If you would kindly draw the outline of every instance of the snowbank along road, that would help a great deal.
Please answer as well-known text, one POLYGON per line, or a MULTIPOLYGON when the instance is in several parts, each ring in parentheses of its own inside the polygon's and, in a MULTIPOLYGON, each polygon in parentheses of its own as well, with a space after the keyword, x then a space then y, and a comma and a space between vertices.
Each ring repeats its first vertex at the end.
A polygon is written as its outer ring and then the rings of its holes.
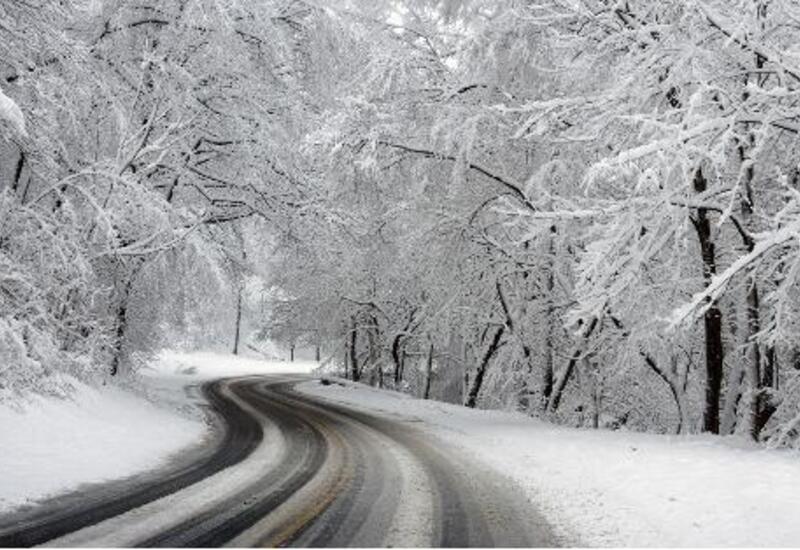
POLYGON ((188 450, 181 460, 166 469, 135 478, 88 488, 0 519, 0 546, 224 546, 552 546, 556 542, 545 522, 510 482, 415 428, 412 422, 387 420, 295 392, 292 385, 307 378, 274 375, 233 378, 208 383, 202 388, 221 425, 213 444, 188 450))

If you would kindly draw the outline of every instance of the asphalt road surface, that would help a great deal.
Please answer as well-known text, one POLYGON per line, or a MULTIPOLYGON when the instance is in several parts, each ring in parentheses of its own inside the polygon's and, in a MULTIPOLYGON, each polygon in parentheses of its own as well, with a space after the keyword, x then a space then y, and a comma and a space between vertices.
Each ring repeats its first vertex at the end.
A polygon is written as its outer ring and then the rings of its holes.
POLYGON ((374 416, 293 391, 294 384, 307 378, 282 376, 225 379, 201 387, 218 422, 215 438, 181 454, 180 459, 162 470, 116 482, 90 486, 29 509, 0 518, 0 546, 95 546, 210 547, 222 546, 381 547, 387 546, 500 547, 554 546, 556 542, 547 524, 510 482, 417 428, 412 422, 374 416))

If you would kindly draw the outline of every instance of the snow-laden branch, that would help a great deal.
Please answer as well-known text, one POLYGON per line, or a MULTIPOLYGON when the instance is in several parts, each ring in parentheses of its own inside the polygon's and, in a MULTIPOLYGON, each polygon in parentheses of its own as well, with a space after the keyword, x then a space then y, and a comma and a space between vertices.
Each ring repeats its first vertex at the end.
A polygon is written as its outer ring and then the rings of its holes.
POLYGON ((0 87, 0 119, 5 121, 10 125, 23 137, 27 137, 27 134, 24 115, 16 102, 6 95, 0 87))
POLYGON ((617 167, 662 153, 678 143, 684 143, 706 134, 715 132, 730 126, 731 121, 723 115, 691 126, 687 129, 681 130, 677 135, 668 137, 660 140, 650 141, 639 146, 622 151, 612 158, 602 160, 590 168, 589 174, 596 173, 607 167, 617 167))
MULTIPOLYGON (((469 169, 479 173, 500 184, 510 191, 512 195, 528 208, 533 211, 537 210, 536 206, 530 201, 522 190, 522 186, 506 177, 501 176, 473 162, 467 161, 466 164, 469 169)), ((387 147, 433 159, 439 159, 454 162, 459 160, 453 155, 439 153, 429 150, 380 140, 377 144, 387 147)))
POLYGON ((716 13, 703 2, 697 0, 696 5, 698 10, 706 19, 710 25, 743 49, 751 52, 769 62, 774 63, 779 66, 784 73, 792 77, 796 81, 800 82, 800 70, 794 68, 788 65, 783 56, 777 51, 775 51, 763 44, 759 44, 753 45, 753 41, 751 36, 745 37, 738 33, 731 31, 720 15, 716 13))
POLYGON ((712 304, 716 301, 725 290, 732 279, 739 273, 747 269, 771 250, 797 238, 800 236, 800 224, 793 224, 780 229, 757 241, 751 252, 739 258, 728 267, 724 272, 713 277, 709 285, 702 291, 695 294, 689 303, 675 309, 669 319, 670 328, 674 329, 694 316, 702 313, 712 304))

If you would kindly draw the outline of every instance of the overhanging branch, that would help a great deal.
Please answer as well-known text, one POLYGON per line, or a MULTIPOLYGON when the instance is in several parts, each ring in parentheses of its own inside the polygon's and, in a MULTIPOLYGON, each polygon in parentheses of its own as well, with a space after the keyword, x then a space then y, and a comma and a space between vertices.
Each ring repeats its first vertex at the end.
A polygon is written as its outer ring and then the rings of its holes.
MULTIPOLYGON (((503 186, 520 202, 532 211, 536 211, 537 209, 534 204, 530 202, 522 190, 520 185, 487 169, 480 165, 468 161, 466 164, 469 169, 479 173, 503 186)), ((452 162, 457 162, 458 160, 455 156, 447 154, 442 154, 430 150, 384 141, 378 141, 379 145, 432 159, 446 160, 452 162)))

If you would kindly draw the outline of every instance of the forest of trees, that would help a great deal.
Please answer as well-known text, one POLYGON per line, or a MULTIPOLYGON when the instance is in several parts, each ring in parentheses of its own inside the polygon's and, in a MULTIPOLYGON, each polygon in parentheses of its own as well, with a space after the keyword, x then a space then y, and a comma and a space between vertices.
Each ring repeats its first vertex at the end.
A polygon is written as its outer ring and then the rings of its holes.
POLYGON ((138 353, 192 337, 205 344, 209 322, 225 325, 236 347, 247 280, 262 277, 269 306, 251 314, 262 327, 255 336, 319 349, 326 366, 351 379, 471 406, 510 408, 569 425, 679 433, 737 433, 778 446, 800 444, 800 6, 792 0, 66 0, 3 0, 0 11, 0 396, 34 387, 54 392, 61 371, 89 379, 132 370, 138 353))

